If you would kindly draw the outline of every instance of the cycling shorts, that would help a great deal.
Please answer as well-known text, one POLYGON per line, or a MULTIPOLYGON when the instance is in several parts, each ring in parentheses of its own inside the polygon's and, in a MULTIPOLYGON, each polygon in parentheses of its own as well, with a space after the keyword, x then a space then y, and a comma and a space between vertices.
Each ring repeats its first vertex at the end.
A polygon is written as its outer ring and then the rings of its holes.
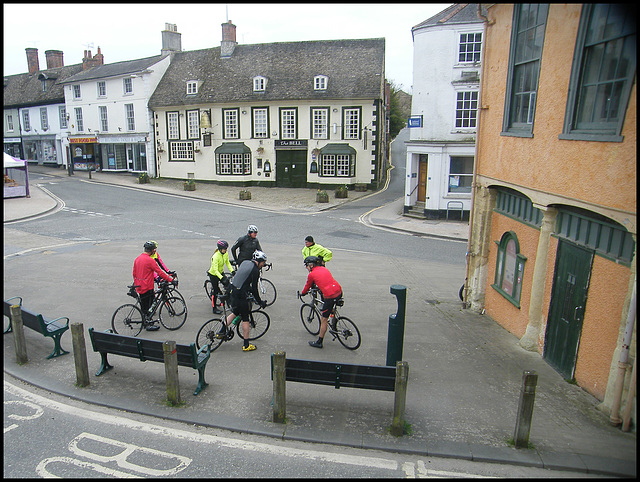
POLYGON ((321 311, 322 317, 327 318, 329 317, 335 306, 337 301, 341 299, 343 295, 340 293, 337 297, 333 298, 324 298, 324 303, 323 307, 321 311))

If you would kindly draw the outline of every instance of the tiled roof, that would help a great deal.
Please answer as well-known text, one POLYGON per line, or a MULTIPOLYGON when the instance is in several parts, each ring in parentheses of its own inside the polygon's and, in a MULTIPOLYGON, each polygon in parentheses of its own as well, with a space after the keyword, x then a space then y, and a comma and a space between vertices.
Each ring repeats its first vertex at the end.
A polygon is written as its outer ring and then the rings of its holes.
POLYGON ((230 58, 220 58, 220 47, 215 48, 177 53, 149 101, 149 107, 183 105, 195 105, 205 103, 245 102, 315 99, 378 99, 383 97, 384 76, 385 38, 372 39, 316 41, 237 45, 230 58), (324 91, 313 91, 313 78, 318 75, 327 75, 329 87, 324 91), (256 75, 267 78, 266 91, 254 93, 252 80, 256 75), (186 95, 186 81, 196 80, 201 82, 196 95, 186 95))
POLYGON ((61 103, 65 102, 63 86, 61 82, 65 79, 76 74, 82 70, 82 63, 73 65, 38 71, 33 74, 26 73, 7 76, 4 77, 4 108, 12 108, 61 103), (45 93, 42 89, 42 78, 48 78, 49 85, 45 93))
POLYGON ((127 61, 118 62, 96 66, 80 72, 73 76, 66 79, 64 83, 78 82, 97 79, 112 77, 120 75, 130 74, 143 71, 163 59, 162 54, 157 56, 127 61))
MULTIPOLYGON (((478 16, 477 9, 479 4, 464 4, 456 3, 432 17, 413 27, 412 30, 423 27, 447 24, 453 24, 474 23, 484 21, 478 16)), ((486 16, 487 12, 486 7, 482 6, 482 14, 486 16)))

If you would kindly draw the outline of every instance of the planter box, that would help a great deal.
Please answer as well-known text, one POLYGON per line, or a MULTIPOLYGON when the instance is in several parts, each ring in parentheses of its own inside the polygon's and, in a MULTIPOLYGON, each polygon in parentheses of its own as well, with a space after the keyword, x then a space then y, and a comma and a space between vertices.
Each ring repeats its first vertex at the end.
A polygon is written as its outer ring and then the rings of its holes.
POLYGON ((348 190, 336 190, 335 193, 335 197, 338 198, 348 198, 348 190))
POLYGON ((324 193, 317 193, 316 196, 316 202, 321 203, 328 203, 329 201, 329 197, 327 193, 326 192, 324 193))
POLYGON ((239 194, 239 199, 242 200, 250 200, 251 198, 251 192, 249 191, 240 191, 239 194))
POLYGON ((367 185, 365 184, 355 184, 355 191, 360 192, 366 192, 367 190, 367 185))
POLYGON ((195 183, 184 183, 184 190, 187 191, 194 191, 196 190, 196 186, 195 183))

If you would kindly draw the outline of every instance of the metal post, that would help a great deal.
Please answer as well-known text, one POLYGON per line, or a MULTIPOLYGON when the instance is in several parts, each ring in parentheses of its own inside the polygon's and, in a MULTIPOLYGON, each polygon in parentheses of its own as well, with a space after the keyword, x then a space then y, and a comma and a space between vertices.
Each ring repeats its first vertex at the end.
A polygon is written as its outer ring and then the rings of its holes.
POLYGON ((273 423, 284 423, 286 416, 286 379, 285 372, 286 352, 281 351, 272 354, 272 368, 273 390, 273 423))
POLYGON ((395 393, 394 404, 394 412, 391 430, 392 435, 397 436, 402 436, 404 432, 404 416, 406 404, 406 395, 409 367, 408 362, 398 361, 396 365, 396 377, 394 395, 395 393))
POLYGON ((178 369, 176 345, 176 341, 165 341, 163 344, 163 351, 165 370, 167 389, 167 397, 170 403, 174 406, 180 404, 180 391, 178 375, 178 369))
POLYGON ((20 305, 12 305, 10 309, 11 311, 11 319, 12 329, 14 336, 14 342, 16 353, 16 360, 19 365, 27 363, 28 361, 26 346, 26 341, 24 335, 24 331, 20 305))
POLYGON ((405 320, 406 294, 407 287, 401 285, 391 285, 390 292, 397 297, 398 307, 397 313, 389 316, 386 366, 395 366, 398 361, 402 360, 403 348, 403 343, 405 320))
POLYGON ((514 442, 516 448, 527 447, 530 433, 533 410, 535 398, 535 394, 538 376, 535 371, 527 371, 523 371, 521 391, 514 434, 514 442))
POLYGON ((85 387, 90 384, 85 341, 83 327, 83 323, 72 323, 71 326, 72 341, 76 374, 76 385, 79 387, 85 387))

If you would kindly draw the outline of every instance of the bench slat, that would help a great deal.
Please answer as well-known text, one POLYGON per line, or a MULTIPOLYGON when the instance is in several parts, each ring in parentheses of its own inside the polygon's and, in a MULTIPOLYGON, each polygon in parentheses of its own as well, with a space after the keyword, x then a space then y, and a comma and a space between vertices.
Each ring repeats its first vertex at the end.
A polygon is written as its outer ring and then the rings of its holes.
POLYGON ((387 366, 361 365, 286 358, 285 363, 285 375, 286 381, 290 381, 334 386, 338 388, 342 387, 371 389, 387 391, 395 391, 396 368, 387 366))

